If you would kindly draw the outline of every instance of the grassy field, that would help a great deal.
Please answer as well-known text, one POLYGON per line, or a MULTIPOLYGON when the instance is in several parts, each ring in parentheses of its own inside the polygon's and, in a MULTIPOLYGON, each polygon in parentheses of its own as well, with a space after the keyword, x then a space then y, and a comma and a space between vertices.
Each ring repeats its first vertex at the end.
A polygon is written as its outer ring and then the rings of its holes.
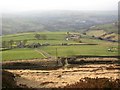
MULTIPOLYGON (((82 38, 80 39, 83 43, 96 44, 98 45, 87 45, 71 46, 42 46, 39 48, 37 48, 37 50, 41 50, 44 51, 52 56, 56 56, 56 47, 57 49, 58 56, 66 56, 83 55, 88 55, 105 56, 111 56, 118 55, 118 50, 117 52, 118 47, 118 43, 105 41, 96 39, 90 39, 90 38, 86 36, 82 36, 82 38), (110 48, 113 47, 117 49, 112 52, 109 52, 108 49, 110 48)), ((16 40, 26 40, 27 38, 28 42, 28 43, 32 43, 36 42, 43 43, 55 44, 68 43, 79 43, 71 40, 69 41, 67 41, 65 40, 66 32, 40 32, 39 34, 43 35, 43 34, 47 36, 47 39, 45 40, 39 40, 35 39, 34 35, 36 34, 34 33, 24 33, 12 35, 7 35, 2 37, 3 41, 16 40)), ((44 57, 40 52, 36 52, 36 50, 35 49, 21 48, 17 48, 19 49, 14 49, 1 52, 0 53, 1 55, 2 53, 2 59, 3 61, 10 60, 14 60, 27 59, 44 58, 44 57)))
POLYGON ((5 61, 10 60, 14 60, 27 59, 31 59, 44 58, 41 54, 37 52, 33 49, 28 49, 24 48, 26 49, 15 49, 1 52, 0 53, 2 53, 2 60, 5 61))
POLYGON ((108 48, 107 47, 96 45, 98 46, 94 45, 83 45, 79 46, 49 46, 41 48, 41 49, 54 56, 56 55, 56 47, 57 49, 58 56, 66 56, 81 55, 88 55, 103 56, 107 56, 116 55, 119 53, 117 51, 111 52, 107 51, 108 48))
MULTIPOLYGON (((23 33, 19 34, 17 34, 13 35, 15 34, 11 35, 6 35, 2 37, 3 42, 4 41, 15 40, 28 40, 28 43, 38 42, 42 44, 45 43, 53 44, 57 44, 66 43, 65 36, 66 36, 66 32, 41 32, 36 34, 45 35, 46 35, 46 40, 38 40, 34 37, 36 33, 25 33, 21 34, 23 33)), ((67 43, 74 43, 74 41, 67 41, 67 43)))
POLYGON ((59 40, 60 39, 64 39, 64 38, 66 34, 66 32, 34 32, 32 33, 22 33, 18 34, 6 35, 2 37, 3 42, 4 40, 7 41, 12 39, 13 40, 25 40, 26 39, 31 40, 35 39, 34 35, 35 37, 35 34, 46 35, 47 37, 47 39, 54 39, 59 40))
POLYGON ((91 36, 95 35, 93 36, 100 36, 106 33, 104 30, 90 30, 92 31, 88 31, 87 34, 87 35, 91 36))

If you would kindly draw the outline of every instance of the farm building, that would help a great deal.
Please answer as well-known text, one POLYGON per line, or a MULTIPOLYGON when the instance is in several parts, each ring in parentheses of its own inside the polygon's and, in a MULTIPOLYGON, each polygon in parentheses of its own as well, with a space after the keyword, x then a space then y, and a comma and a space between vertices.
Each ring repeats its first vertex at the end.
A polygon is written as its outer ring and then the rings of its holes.
POLYGON ((66 37, 67 42, 69 40, 81 39, 79 38, 82 37, 78 34, 70 34, 67 36, 66 37))

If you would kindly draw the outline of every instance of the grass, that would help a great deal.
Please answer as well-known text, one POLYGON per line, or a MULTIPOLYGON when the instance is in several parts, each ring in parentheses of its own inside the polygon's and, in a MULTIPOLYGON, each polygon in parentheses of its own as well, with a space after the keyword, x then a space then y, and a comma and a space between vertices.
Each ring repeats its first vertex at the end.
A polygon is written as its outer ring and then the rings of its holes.
POLYGON ((40 58, 44 58, 41 54, 35 51, 33 50, 35 49, 28 49, 24 48, 26 49, 15 49, 6 51, 0 52, 2 55, 2 60, 5 61, 10 60, 14 60, 27 59, 31 59, 40 58))
MULTIPOLYGON (((45 40, 38 40, 34 37, 36 33, 29 33, 21 34, 17 34, 13 35, 15 34, 11 35, 6 35, 2 37, 3 42, 4 41, 15 40, 28 40, 28 44, 31 43, 37 42, 38 44, 38 42, 42 44, 45 43, 53 44, 57 44, 66 43, 65 36, 66 36, 66 32, 39 32, 41 33, 37 33, 41 35, 46 35, 47 39, 45 40)), ((67 41, 67 43, 75 43, 75 41, 67 41)))
POLYGON ((24 39, 31 40, 35 40, 35 36, 34 38, 35 34, 46 35, 48 40, 49 38, 50 40, 52 39, 61 40, 59 39, 64 39, 64 38, 66 34, 66 32, 59 32, 61 33, 55 32, 37 32, 39 33, 35 32, 37 33, 33 32, 35 33, 24 33, 18 34, 6 35, 2 37, 1 37, 3 41, 16 40, 26 40, 24 39))
MULTIPOLYGON (((51 55, 56 56, 56 47, 58 50, 58 56, 65 56, 82 55, 88 55, 105 56, 111 56, 118 55, 118 51, 117 50, 113 52, 107 52, 108 48, 114 47, 118 49, 118 43, 115 43, 101 40, 95 39, 91 39, 87 36, 85 36, 81 38, 81 41, 84 43, 98 44, 96 45, 87 45, 71 46, 46 46, 38 48, 39 49, 40 49, 46 52, 51 55)), ((28 43, 38 42, 42 44, 45 43, 53 44, 70 43, 79 43, 71 40, 69 41, 67 41, 65 40, 66 32, 40 32, 39 34, 43 35, 43 34, 47 36, 47 40, 38 40, 34 38, 35 33, 24 33, 20 34, 6 35, 1 38, 6 41, 13 39, 11 40, 23 40, 28 39, 28 43)), ((3 61, 12 60, 29 59, 40 58, 44 58, 41 54, 35 51, 35 49, 31 49, 23 48, 25 49, 18 48, 20 49, 14 49, 1 52, 0 53, 1 55, 2 53, 2 59, 3 61)))
POLYGON ((54 56, 56 55, 56 49, 57 47, 58 55, 59 56, 66 56, 81 55, 90 55, 101 56, 105 56, 118 55, 118 52, 117 51, 111 52, 109 52, 107 51, 108 47, 101 46, 97 45, 83 45, 79 46, 49 46, 41 48, 41 49, 54 56))
POLYGON ((38 42, 42 44, 47 43, 52 44, 56 44, 69 43, 77 43, 75 41, 71 41, 61 40, 31 40, 27 42, 29 43, 33 43, 34 42, 38 43, 38 42))
POLYGON ((88 31, 87 34, 87 35, 91 36, 95 36, 98 37, 106 33, 104 30, 90 30, 92 31, 88 31))
POLYGON ((92 36, 98 37, 105 38, 113 36, 115 37, 111 39, 114 40, 118 40, 118 37, 119 35, 115 33, 104 35, 106 36, 101 36, 103 35, 107 33, 108 32, 106 32, 103 30, 91 30, 87 32, 87 35, 92 36))

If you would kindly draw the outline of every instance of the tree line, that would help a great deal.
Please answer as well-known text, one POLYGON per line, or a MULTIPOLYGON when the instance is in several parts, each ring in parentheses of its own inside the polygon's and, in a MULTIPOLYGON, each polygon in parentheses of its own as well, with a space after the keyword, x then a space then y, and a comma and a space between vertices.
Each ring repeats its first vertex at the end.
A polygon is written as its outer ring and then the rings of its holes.
MULTIPOLYGON (((2 48, 7 48, 11 49, 14 48, 18 48, 31 47, 37 47, 41 45, 38 43, 33 43, 30 45, 27 44, 28 40, 10 40, 8 41, 2 41, 2 48)), ((40 40, 46 40, 47 38, 47 36, 45 35, 35 34, 34 37, 35 39, 40 40)))
POLYGON ((10 41, 2 41, 2 48, 6 48, 13 49, 11 48, 19 47, 21 44, 21 46, 25 46, 27 42, 27 40, 16 40, 18 41, 12 40, 8 40, 10 41))

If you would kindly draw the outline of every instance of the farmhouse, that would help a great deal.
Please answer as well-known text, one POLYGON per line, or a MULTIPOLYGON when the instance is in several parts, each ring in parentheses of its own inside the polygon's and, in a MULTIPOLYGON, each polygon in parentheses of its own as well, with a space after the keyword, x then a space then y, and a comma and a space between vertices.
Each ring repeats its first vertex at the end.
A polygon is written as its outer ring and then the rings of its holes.
POLYGON ((37 48, 41 46, 41 44, 39 43, 31 43, 33 44, 26 46, 29 48, 37 48))
POLYGON ((72 40, 79 39, 81 36, 78 34, 69 34, 66 38, 67 42, 68 40, 72 40))
POLYGON ((23 42, 21 40, 17 45, 18 48, 24 48, 25 46, 23 42))

